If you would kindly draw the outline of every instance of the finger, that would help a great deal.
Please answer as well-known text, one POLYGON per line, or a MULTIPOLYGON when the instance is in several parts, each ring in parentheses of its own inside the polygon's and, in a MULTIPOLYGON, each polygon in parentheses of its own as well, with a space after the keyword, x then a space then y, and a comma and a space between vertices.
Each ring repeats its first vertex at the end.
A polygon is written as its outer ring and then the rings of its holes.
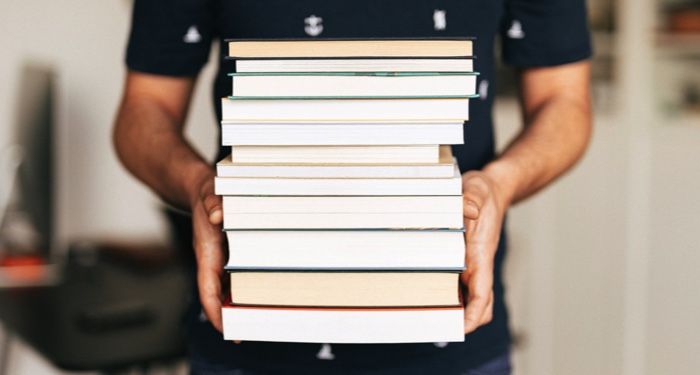
POLYGON ((468 300, 467 305, 465 310, 464 329, 465 335, 472 332, 481 325, 481 318, 486 307, 488 303, 488 296, 468 294, 468 300))
POLYGON ((481 209, 484 205, 489 193, 488 185, 481 177, 467 173, 463 179, 463 193, 464 215, 467 219, 476 220, 479 216, 481 209))
POLYGON ((222 304, 221 281, 220 282, 221 270, 213 265, 218 263, 212 256, 206 254, 213 252, 209 249, 205 248, 200 248, 199 253, 202 254, 198 256, 197 279, 198 290, 202 307, 208 319, 216 329, 221 331, 222 327, 221 320, 221 308, 222 304))
POLYGON ((222 307, 220 274, 219 272, 207 267, 198 267, 197 277, 200 300, 204 311, 208 319, 217 330, 222 331, 221 307, 222 307))
POLYGON ((221 231, 210 224, 206 218, 202 208, 200 206, 199 211, 194 212, 193 220, 194 242, 195 250, 197 261, 197 281, 201 304, 207 317, 214 327, 221 331, 222 327, 221 320, 222 290, 223 259, 222 242, 223 237, 221 231))
POLYGON ((477 266, 473 266, 471 271, 467 270, 467 284, 468 288, 467 305, 465 309, 465 333, 470 333, 480 326, 485 312, 489 304, 489 301, 492 290, 493 278, 491 267, 482 264, 477 266))
POLYGON ((469 199, 465 196, 463 199, 463 214, 466 219, 474 220, 478 218, 479 217, 480 209, 474 201, 469 199))
POLYGON ((209 221, 212 225, 220 225, 223 219, 222 201, 222 197, 215 195, 211 194, 206 196, 203 200, 203 205, 208 217, 209 221))
POLYGON ((493 317, 493 311, 494 295, 492 290, 489 296, 489 301, 485 309, 480 321, 480 325, 485 325, 491 322, 493 317))

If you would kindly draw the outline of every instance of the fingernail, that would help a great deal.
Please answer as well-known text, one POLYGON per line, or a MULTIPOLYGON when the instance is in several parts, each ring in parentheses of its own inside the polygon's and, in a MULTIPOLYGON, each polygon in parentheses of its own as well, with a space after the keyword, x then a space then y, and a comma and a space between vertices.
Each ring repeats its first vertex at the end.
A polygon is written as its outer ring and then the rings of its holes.
POLYGON ((209 215, 209 220, 213 222, 216 222, 220 220, 222 215, 222 211, 219 209, 215 209, 211 211, 209 215))

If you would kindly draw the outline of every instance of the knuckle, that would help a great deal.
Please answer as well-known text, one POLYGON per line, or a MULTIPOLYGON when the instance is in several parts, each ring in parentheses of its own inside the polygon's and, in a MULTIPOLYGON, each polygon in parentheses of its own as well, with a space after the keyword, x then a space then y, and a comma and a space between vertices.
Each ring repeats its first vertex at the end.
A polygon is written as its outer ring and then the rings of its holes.
POLYGON ((491 309, 489 309, 482 319, 482 323, 485 324, 486 324, 490 323, 493 319, 493 314, 491 309))
POLYGON ((475 174, 468 177, 468 185, 469 187, 474 189, 479 192, 482 193, 489 190, 489 184, 487 180, 482 176, 478 174, 475 174))
POLYGON ((464 190, 462 194, 465 203, 470 202, 477 204, 483 201, 483 198, 480 190, 472 186, 467 186, 464 190))
POLYGON ((478 290, 480 291, 474 291, 469 294, 469 302, 473 304, 481 303, 485 303, 484 304, 488 301, 489 293, 483 293, 485 292, 478 290))
POLYGON ((205 207, 209 210, 215 207, 219 204, 219 197, 215 195, 207 195, 204 199, 204 203, 205 207))
POLYGON ((488 188, 488 183, 482 176, 478 175, 477 175, 470 178, 469 183, 474 189, 481 190, 488 188))

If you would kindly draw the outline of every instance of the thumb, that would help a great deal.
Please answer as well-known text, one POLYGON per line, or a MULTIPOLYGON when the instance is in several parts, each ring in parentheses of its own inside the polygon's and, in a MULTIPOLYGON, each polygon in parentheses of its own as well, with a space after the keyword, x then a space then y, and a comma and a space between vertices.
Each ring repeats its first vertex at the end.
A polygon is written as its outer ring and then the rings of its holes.
POLYGON ((222 223, 223 218, 222 201, 222 197, 212 194, 211 194, 204 197, 203 202, 204 208, 210 223, 213 225, 218 225, 222 223))
POLYGON ((463 214, 466 219, 472 220, 476 220, 479 218, 481 209, 489 194, 489 188, 488 184, 482 177, 475 173, 469 172, 463 176, 463 181, 462 185, 463 189, 463 214))
POLYGON ((475 202, 465 197, 463 201, 463 215, 466 219, 473 220, 479 219, 478 218, 480 213, 480 209, 475 202))

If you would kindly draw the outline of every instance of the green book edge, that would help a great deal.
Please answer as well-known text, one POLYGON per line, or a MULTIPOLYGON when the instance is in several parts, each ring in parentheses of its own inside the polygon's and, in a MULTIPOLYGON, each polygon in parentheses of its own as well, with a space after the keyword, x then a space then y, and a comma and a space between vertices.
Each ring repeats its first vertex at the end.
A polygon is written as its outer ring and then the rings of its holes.
POLYGON ((460 273, 466 270, 466 266, 458 267, 428 267, 424 268, 418 267, 328 267, 252 267, 230 266, 224 266, 224 270, 229 273, 246 272, 251 272, 300 273, 460 273))
POLYGON ((430 76, 477 76, 481 74, 478 72, 234 72, 227 75, 232 77, 239 76, 366 76, 389 77, 401 77, 430 76))
POLYGON ((293 96, 271 96, 267 97, 259 96, 228 96, 228 100, 351 100, 374 99, 390 100, 403 99, 417 99, 421 100, 430 99, 470 99, 479 98, 478 94, 473 95, 463 96, 307 96, 303 97, 293 96))

